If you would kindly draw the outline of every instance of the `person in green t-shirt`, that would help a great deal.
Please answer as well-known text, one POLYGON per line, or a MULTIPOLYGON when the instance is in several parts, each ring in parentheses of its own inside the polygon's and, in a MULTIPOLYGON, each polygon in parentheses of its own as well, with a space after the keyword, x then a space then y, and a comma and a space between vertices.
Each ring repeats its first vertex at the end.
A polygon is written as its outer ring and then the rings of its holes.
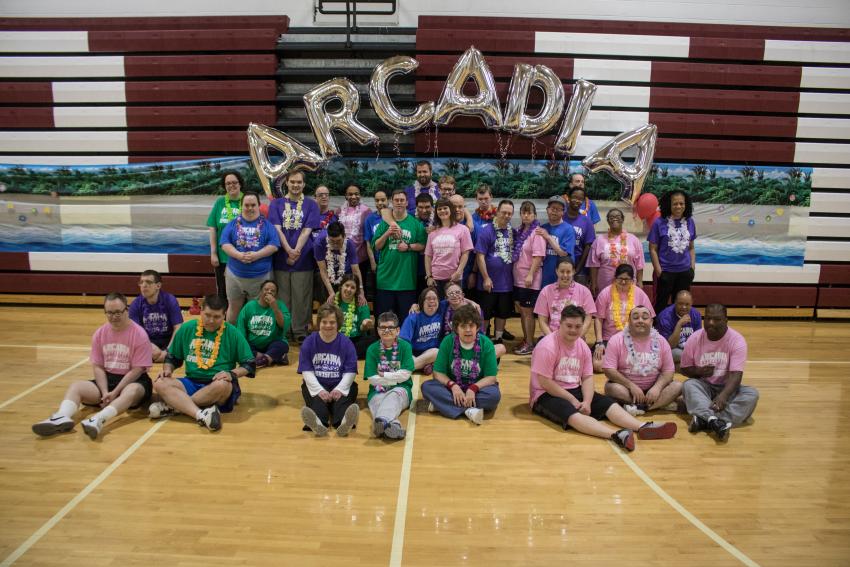
POLYGON ((244 181, 240 173, 234 170, 224 171, 221 177, 221 185, 226 194, 217 198, 207 219, 206 225, 209 229, 210 261, 215 270, 217 292, 221 297, 226 297, 225 271, 228 257, 221 249, 219 244, 222 231, 227 224, 239 216, 241 212, 242 189, 244 181))
POLYGON ((380 340, 372 344, 367 351, 364 372, 364 377, 370 384, 367 400, 368 405, 373 417, 373 433, 377 439, 383 436, 392 439, 404 439, 406 432, 398 418, 402 411, 410 406, 412 399, 412 374, 414 367, 411 345, 398 337, 399 333, 399 320, 393 312, 385 312, 378 317, 378 329, 380 340))
POLYGON ((225 321, 225 300, 216 294, 205 296, 200 320, 185 322, 176 333, 169 347, 165 362, 154 383, 154 390, 162 400, 149 405, 149 415, 152 419, 178 412, 190 416, 212 431, 220 430, 221 426, 221 412, 231 412, 241 393, 238 377, 253 376, 255 371, 254 356, 247 341, 234 326, 225 321), (186 378, 176 378, 171 374, 185 362, 186 366, 186 378))
POLYGON ((377 292, 375 300, 375 309, 377 313, 390 312, 407 314, 411 306, 415 303, 419 254, 424 250, 427 236, 421 222, 407 213, 407 196, 403 189, 396 189, 392 195, 392 222, 387 222, 386 217, 391 213, 385 213, 385 220, 378 226, 373 237, 374 246, 380 253, 380 262, 377 267, 377 292))
POLYGON ((277 299, 277 285, 275 281, 270 279, 262 283, 258 298, 247 303, 240 312, 237 323, 237 330, 246 338, 255 357, 254 361, 257 368, 268 366, 272 364, 289 365, 288 354, 289 346, 285 337, 290 328, 291 318, 290 312, 282 300, 277 299))
POLYGON ((361 294, 360 282, 354 274, 347 274, 342 278, 339 291, 327 301, 336 305, 342 311, 344 318, 340 333, 350 338, 356 349, 358 361, 364 359, 368 348, 376 339, 373 333, 374 326, 368 304, 364 301, 360 304, 361 294))
POLYGON ((464 415, 477 426, 483 422, 484 411, 496 409, 501 397, 497 379, 497 362, 495 349, 492 341, 480 332, 481 318, 480 312, 472 305, 463 305, 454 312, 452 322, 453 333, 446 336, 441 342, 433 370, 434 378, 423 383, 421 389, 423 397, 430 401, 429 411, 437 411, 447 417, 454 419, 464 415))

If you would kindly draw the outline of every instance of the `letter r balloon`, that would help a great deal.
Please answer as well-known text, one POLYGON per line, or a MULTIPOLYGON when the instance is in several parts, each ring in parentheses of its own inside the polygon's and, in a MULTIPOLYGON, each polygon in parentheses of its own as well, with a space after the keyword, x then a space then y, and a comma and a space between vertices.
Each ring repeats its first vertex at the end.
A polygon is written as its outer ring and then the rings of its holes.
POLYGON ((360 98, 356 86, 347 78, 333 78, 315 87, 306 93, 303 98, 309 122, 325 159, 329 159, 340 155, 332 130, 336 129, 346 134, 359 144, 364 145, 377 142, 379 138, 376 134, 357 121, 356 115, 360 106, 360 98), (327 112, 326 105, 333 100, 339 100, 342 105, 340 109, 334 112, 327 112))

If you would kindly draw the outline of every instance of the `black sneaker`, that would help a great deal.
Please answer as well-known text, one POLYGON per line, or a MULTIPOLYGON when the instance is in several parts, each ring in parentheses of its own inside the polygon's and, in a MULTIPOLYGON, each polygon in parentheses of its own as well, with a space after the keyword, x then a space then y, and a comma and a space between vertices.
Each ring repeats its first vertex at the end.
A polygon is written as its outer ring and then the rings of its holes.
POLYGON ((719 441, 724 442, 728 441, 732 425, 731 423, 725 420, 717 418, 711 421, 710 425, 713 432, 716 434, 719 441))
POLYGON ((516 339, 516 337, 506 329, 505 329, 502 336, 505 340, 512 341, 516 339))
POLYGON ((635 441, 633 431, 624 428, 611 435, 611 439, 619 446, 630 452, 634 451, 635 447, 635 441))
POLYGON ((707 422, 702 418, 694 414, 687 430, 691 433, 695 433, 707 430, 707 422))
POLYGON ((503 336, 504 337, 496 338, 495 337, 492 339, 492 343, 495 345, 504 344, 504 338, 507 338, 503 336))
POLYGON ((288 366, 290 364, 288 356, 288 353, 285 353, 281 359, 280 365, 284 366, 288 366))

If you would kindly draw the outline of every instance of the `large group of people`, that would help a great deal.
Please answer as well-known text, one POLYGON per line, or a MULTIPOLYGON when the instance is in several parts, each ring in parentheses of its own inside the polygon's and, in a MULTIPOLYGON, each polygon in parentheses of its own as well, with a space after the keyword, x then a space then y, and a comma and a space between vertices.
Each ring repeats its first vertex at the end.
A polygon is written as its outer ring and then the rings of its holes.
POLYGON ((176 298, 163 290, 159 273, 148 269, 139 276, 140 295, 130 303, 120 292, 107 295, 103 306, 108 319, 92 338, 93 381, 72 383, 55 414, 32 427, 41 437, 70 430, 81 403, 101 408, 82 422, 83 431, 95 440, 109 420, 128 409, 146 404, 152 419, 180 412, 212 431, 222 428, 221 414, 232 411, 241 393, 239 378, 254 377, 260 368, 289 364, 290 344, 300 345, 297 364, 304 404, 301 415, 305 430, 324 437, 332 427, 342 438, 358 425, 358 360, 364 360, 372 434, 390 439, 406 437, 400 415, 412 403, 413 372, 432 377, 420 386, 430 411, 480 424, 500 402, 499 367, 513 337, 505 324, 518 311, 522 337, 512 352, 531 357, 529 404, 533 412, 567 429, 610 440, 631 451, 638 439, 665 439, 676 435, 675 422, 637 421, 636 416, 655 411, 688 411, 691 432, 708 431, 727 441, 731 427, 746 422, 756 406, 758 391, 741 383, 747 345, 742 335, 728 327, 725 307, 712 303, 701 318, 689 291, 695 267, 693 206, 687 194, 677 190, 661 197, 660 216, 649 229, 648 244, 656 281, 654 302, 643 289, 644 252, 641 242, 624 228, 625 214, 615 207, 607 211, 607 230, 596 230, 600 212, 586 194, 583 174, 572 174, 567 195, 549 198, 542 225, 531 200, 519 204, 519 222, 514 226, 515 203, 505 198, 494 205, 491 187, 483 184, 475 190, 476 208, 470 213, 451 176, 434 181, 429 162, 416 164, 416 182, 410 187, 374 193, 375 211, 361 202, 360 188, 352 183, 345 188, 345 205, 330 209, 328 186, 317 186, 314 199, 305 195, 305 175, 297 170, 281 179, 287 191, 262 213, 259 195, 242 191, 243 180, 236 171, 222 174, 223 194, 209 215, 210 257, 219 291, 204 298, 200 319, 184 321, 176 298), (604 393, 595 392, 593 373, 605 374, 604 393), (153 380, 148 374, 155 363, 163 366, 153 380), (673 377, 677 370, 688 379, 683 383, 673 377), (314 299, 321 303, 313 319, 314 299), (183 365, 185 377, 174 376, 183 365))

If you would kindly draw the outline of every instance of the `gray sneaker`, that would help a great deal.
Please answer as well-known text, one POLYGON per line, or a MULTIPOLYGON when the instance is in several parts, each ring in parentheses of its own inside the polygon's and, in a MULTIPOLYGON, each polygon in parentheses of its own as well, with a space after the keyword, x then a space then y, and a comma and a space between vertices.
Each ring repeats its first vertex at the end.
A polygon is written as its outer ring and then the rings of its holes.
POLYGON ((375 438, 380 438, 384 435, 387 425, 386 419, 381 418, 376 418, 373 422, 372 432, 375 438))
POLYGON ((161 401, 150 403, 148 410, 149 412, 149 418, 154 419, 158 419, 162 417, 168 416, 173 414, 174 410, 169 405, 161 401))
POLYGON ((314 411, 311 408, 304 406, 301 411, 301 416, 303 423, 319 437, 324 436, 328 434, 328 429, 320 420, 314 411))
POLYGON ((346 410, 342 420, 336 430, 337 435, 341 437, 346 437, 354 426, 356 426, 359 419, 359 407, 355 404, 351 404, 346 410))
POLYGON ((200 415, 197 420, 198 424, 206 427, 211 431, 217 431, 221 429, 221 415, 217 406, 214 405, 202 410, 200 415))
POLYGON ((92 441, 96 440, 100 433, 105 422, 95 416, 91 416, 80 423, 84 432, 92 441))
POLYGON ((406 432, 404 428, 402 427, 400 422, 393 420, 386 428, 384 434, 387 438, 392 439, 404 439, 406 432))
POLYGON ((74 426, 74 421, 70 418, 60 415, 54 415, 45 420, 32 425, 32 431, 38 435, 44 437, 53 435, 62 432, 66 432, 72 430, 74 426))

